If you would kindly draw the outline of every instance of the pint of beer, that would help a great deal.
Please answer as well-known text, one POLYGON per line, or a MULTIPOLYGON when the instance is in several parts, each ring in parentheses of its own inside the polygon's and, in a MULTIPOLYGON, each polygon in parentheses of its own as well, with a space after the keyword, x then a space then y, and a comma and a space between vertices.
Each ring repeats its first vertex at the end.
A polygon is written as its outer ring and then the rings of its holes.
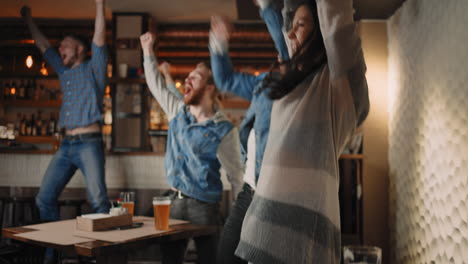
POLYGON ((133 216, 134 215, 135 199, 135 193, 133 192, 121 192, 120 195, 120 199, 121 205, 122 207, 127 209, 127 212, 133 216))
POLYGON ((122 207, 127 209, 127 212, 133 216, 134 214, 134 206, 135 206, 134 202, 121 202, 121 205, 122 207))
POLYGON ((159 197, 153 197, 153 206, 154 214, 155 228, 159 230, 168 230, 169 228, 169 223, 170 207, 171 201, 170 197, 165 196, 161 196, 159 197))

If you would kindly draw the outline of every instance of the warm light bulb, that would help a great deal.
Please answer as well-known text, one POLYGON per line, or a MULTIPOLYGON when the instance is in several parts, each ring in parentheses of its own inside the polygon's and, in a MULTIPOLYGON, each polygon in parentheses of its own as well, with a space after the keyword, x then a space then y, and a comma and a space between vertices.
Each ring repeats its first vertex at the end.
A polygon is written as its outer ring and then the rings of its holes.
POLYGON ((46 67, 45 66, 45 62, 43 62, 41 67, 40 72, 43 76, 48 76, 48 71, 46 67))
POLYGON ((33 64, 33 59, 31 55, 28 55, 26 59, 26 63, 25 61, 27 68, 31 68, 33 64))
POLYGON ((177 87, 175 88, 180 88, 182 84, 181 83, 180 81, 176 81, 175 86, 177 87))
POLYGON ((108 95, 110 98, 110 92, 111 90, 109 85, 107 85, 105 89, 105 94, 106 98, 108 95))
POLYGON ((256 76, 258 76, 260 74, 259 71, 255 71, 254 74, 256 76))

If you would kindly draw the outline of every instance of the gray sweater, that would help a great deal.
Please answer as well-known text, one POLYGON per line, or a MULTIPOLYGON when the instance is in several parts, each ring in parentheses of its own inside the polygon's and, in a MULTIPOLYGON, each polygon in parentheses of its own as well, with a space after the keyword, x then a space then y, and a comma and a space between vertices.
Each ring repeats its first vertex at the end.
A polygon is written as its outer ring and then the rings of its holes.
MULTIPOLYGON (((360 41, 353 18, 352 0, 316 0, 321 29, 325 44, 328 62, 317 72, 311 74, 286 96, 274 102, 269 135, 262 168, 255 196, 249 208, 243 223, 240 243, 235 254, 255 264, 266 263, 270 264, 277 263, 340 263, 341 242, 338 192, 339 186, 338 160, 342 151, 358 124, 364 120, 368 113, 369 103, 364 61, 360 41)), ((286 0, 285 6, 291 3, 286 0)))

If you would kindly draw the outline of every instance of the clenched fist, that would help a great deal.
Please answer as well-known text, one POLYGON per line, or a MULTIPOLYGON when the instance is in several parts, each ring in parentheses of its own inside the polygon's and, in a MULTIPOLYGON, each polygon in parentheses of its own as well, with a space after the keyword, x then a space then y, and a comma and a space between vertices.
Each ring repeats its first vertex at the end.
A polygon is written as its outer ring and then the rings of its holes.
POLYGON ((230 22, 226 17, 218 16, 212 16, 211 19, 211 30, 218 41, 224 42, 228 42, 230 37, 233 30, 233 26, 230 22))
POLYGON ((154 34, 150 32, 147 32, 140 36, 140 42, 143 49, 144 50, 152 50, 153 46, 155 42, 156 38, 154 34))

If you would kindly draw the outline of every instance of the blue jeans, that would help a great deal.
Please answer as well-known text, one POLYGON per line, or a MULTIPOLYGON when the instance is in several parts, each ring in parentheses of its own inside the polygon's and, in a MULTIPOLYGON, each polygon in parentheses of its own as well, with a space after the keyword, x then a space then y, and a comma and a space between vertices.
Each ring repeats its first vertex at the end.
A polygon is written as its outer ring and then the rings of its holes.
MULTIPOLYGON (((185 196, 181 199, 177 198, 177 193, 174 193, 170 210, 170 217, 174 219, 187 220, 194 224, 203 225, 221 225, 221 217, 219 203, 209 203, 185 196)), ((197 263, 208 264, 215 263, 218 235, 214 235, 210 236, 203 236, 194 238, 197 251, 197 263)), ((179 264, 183 263, 184 258, 188 242, 188 240, 176 240, 178 241, 169 242, 161 244, 162 264, 179 264)))
POLYGON ((240 237, 243 221, 245 217, 247 210, 251 204, 254 193, 253 189, 246 183, 244 183, 242 191, 238 195, 230 214, 226 221, 221 235, 217 253, 217 263, 222 264, 247 264, 247 261, 243 260, 236 256, 234 254, 240 240, 240 237))
POLYGON ((107 195, 105 180, 105 172, 104 168, 105 162, 105 158, 102 137, 101 133, 88 133, 74 136, 65 136, 58 151, 57 151, 49 165, 44 176, 39 192, 36 198, 36 203, 39 209, 41 220, 50 221, 54 221, 59 220, 60 216, 59 217, 58 199, 61 193, 78 168, 84 175, 87 189, 87 193, 93 210, 100 213, 108 213, 110 206, 107 195))

